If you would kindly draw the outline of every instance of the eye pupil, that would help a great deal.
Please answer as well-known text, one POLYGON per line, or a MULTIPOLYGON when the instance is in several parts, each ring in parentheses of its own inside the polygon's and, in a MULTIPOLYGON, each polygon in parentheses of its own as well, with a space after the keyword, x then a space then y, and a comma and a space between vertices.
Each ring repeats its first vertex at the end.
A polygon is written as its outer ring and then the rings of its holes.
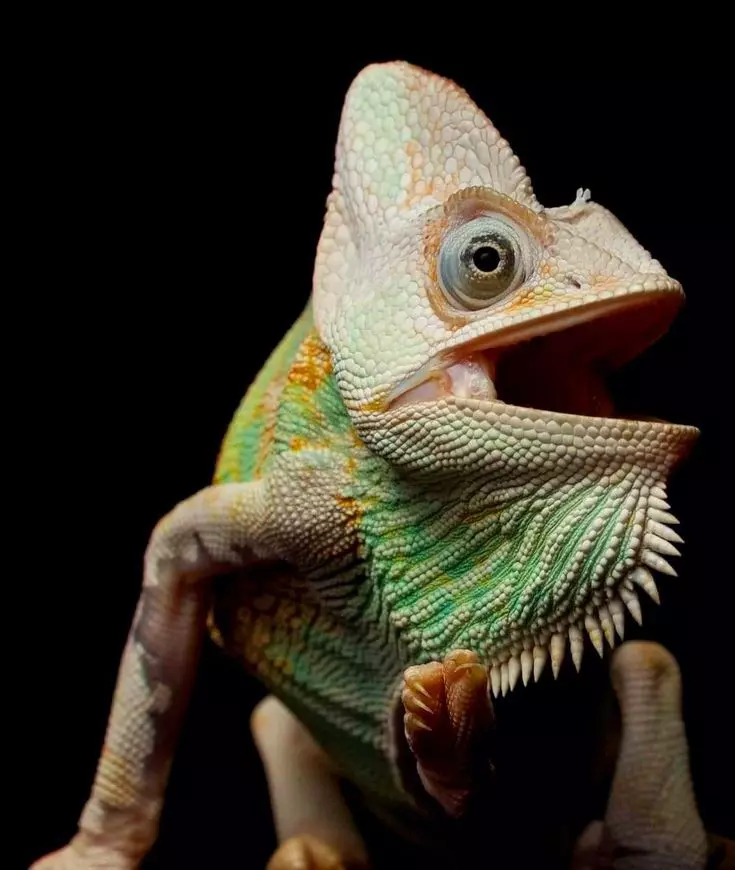
POLYGON ((476 249, 473 254, 473 263, 478 270, 485 273, 491 273, 495 271, 499 265, 501 257, 497 249, 491 246, 483 246, 476 249))

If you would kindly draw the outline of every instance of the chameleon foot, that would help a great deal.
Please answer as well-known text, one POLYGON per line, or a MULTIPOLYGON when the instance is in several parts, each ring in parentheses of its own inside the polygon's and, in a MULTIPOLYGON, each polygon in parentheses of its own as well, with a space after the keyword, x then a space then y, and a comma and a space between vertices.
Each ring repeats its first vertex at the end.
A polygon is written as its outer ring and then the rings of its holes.
POLYGON ((298 835, 285 841, 272 856, 265 870, 346 870, 346 866, 334 849, 318 838, 310 835, 298 835))
POLYGON ((478 779, 489 772, 489 767, 478 760, 478 753, 493 721, 493 713, 488 691, 488 671, 473 652, 456 649, 447 655, 443 662, 433 662, 408 668, 404 673, 403 703, 405 711, 404 726, 407 742, 416 760, 418 773, 425 790, 454 818, 462 815, 478 779))

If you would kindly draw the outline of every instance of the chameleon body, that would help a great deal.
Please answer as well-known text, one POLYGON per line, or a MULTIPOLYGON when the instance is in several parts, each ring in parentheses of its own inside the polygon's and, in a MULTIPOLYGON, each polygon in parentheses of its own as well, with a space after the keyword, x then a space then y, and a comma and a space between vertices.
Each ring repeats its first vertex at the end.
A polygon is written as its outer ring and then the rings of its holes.
POLYGON ((93 866, 69 859, 99 846, 132 855, 131 867, 153 842, 172 750, 205 622, 214 641, 241 660, 304 723, 342 774, 383 805, 414 806, 399 759, 402 676, 406 668, 442 660, 454 650, 471 650, 486 669, 495 696, 559 671, 566 659, 578 667, 588 644, 601 652, 623 634, 625 609, 640 620, 639 589, 657 597, 652 571, 674 574, 669 561, 679 541, 666 499, 667 478, 698 436, 692 427, 616 417, 603 374, 639 353, 665 332, 683 300, 682 289, 610 213, 581 190, 570 207, 544 208, 536 199, 524 169, 490 122, 458 86, 406 63, 372 65, 358 75, 347 94, 337 145, 334 181, 316 257, 313 292, 306 309, 263 368, 237 411, 221 450, 214 485, 178 507, 156 527, 147 552, 141 601, 129 639, 95 787, 80 822, 84 841, 45 860, 44 868, 93 866), (229 574, 211 588, 211 576, 229 574))

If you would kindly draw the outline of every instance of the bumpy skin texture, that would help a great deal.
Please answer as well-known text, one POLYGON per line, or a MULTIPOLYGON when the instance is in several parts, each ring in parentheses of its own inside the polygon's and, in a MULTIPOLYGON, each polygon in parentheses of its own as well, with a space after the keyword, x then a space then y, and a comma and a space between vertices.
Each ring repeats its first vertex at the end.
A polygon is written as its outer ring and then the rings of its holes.
MULTIPOLYGON (((689 428, 543 412, 480 398, 443 395, 435 401, 390 405, 405 387, 481 348, 492 348, 651 300, 661 307, 679 302, 681 289, 607 210, 582 196, 570 207, 543 210, 534 197, 528 178, 504 140, 459 88, 443 79, 405 66, 371 69, 358 78, 347 99, 338 143, 335 180, 317 256, 314 296, 316 323, 333 356, 334 376, 355 427, 366 446, 396 470, 412 475, 414 490, 392 484, 400 505, 391 504, 390 517, 369 516, 366 534, 373 532, 383 588, 394 591, 389 617, 414 655, 440 656, 453 647, 470 646, 501 667, 514 656, 548 648, 558 664, 570 626, 602 636, 600 620, 610 625, 621 600, 634 601, 636 579, 650 586, 648 567, 673 572, 663 556, 675 552, 662 499, 668 473, 697 433, 689 428), (438 288, 437 261, 442 243, 455 226, 487 213, 512 219, 526 233, 534 252, 522 286, 482 309, 465 312, 450 304, 438 288), (458 535, 434 560, 420 557, 451 528, 458 535), (398 533, 386 539, 380 526, 398 526, 398 533)), ((660 317, 639 337, 647 341, 663 323, 660 317)), ((615 355, 634 352, 625 345, 615 355)))
MULTIPOLYGON (((578 668, 588 635, 597 651, 623 633, 624 606, 640 619, 636 587, 657 595, 650 569, 674 573, 667 560, 678 541, 664 496, 669 474, 697 437, 692 427, 615 418, 596 368, 625 361, 664 332, 682 300, 681 288, 612 215, 581 191, 573 205, 545 210, 536 200, 523 168, 488 120, 457 85, 404 63, 370 66, 357 77, 347 96, 338 138, 334 182, 316 259, 312 300, 249 390, 223 444, 214 485, 177 507, 155 530, 146 555, 142 595, 127 644, 97 777, 75 843, 36 866, 45 869, 95 867, 94 848, 122 867, 134 867, 154 840, 173 747, 189 693, 206 619, 213 639, 244 662, 304 723, 341 772, 388 812, 415 808, 397 759, 396 711, 406 667, 438 662, 461 648, 476 655, 495 694, 542 675, 547 660, 557 675, 567 644, 578 668), (463 306, 448 284, 445 259, 466 228, 483 224, 515 241, 498 254, 514 281, 478 305, 463 306), (533 400, 544 395, 566 410, 534 410, 533 400), (503 399, 504 367, 520 401, 503 399), (520 342, 542 335, 546 343, 525 345, 515 359, 520 342), (214 588, 211 579, 222 572, 232 576, 214 588)), ((427 763, 419 771, 427 782, 444 774, 427 763)))

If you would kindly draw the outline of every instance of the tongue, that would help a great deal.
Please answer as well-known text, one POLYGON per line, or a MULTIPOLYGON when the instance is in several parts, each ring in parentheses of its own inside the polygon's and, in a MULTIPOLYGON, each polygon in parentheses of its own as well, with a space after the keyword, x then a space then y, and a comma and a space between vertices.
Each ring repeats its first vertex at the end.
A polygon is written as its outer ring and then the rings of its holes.
POLYGON ((426 379, 402 393, 391 405, 396 406, 439 399, 452 395, 461 398, 470 398, 488 401, 496 400, 497 395, 493 379, 495 372, 494 364, 481 354, 471 354, 464 359, 455 363, 444 369, 434 372, 426 379))
POLYGON ((471 398, 481 400, 494 400, 498 397, 493 380, 495 376, 495 366, 485 357, 480 354, 474 354, 461 361, 449 367, 446 372, 451 384, 451 394, 461 398, 471 398))

